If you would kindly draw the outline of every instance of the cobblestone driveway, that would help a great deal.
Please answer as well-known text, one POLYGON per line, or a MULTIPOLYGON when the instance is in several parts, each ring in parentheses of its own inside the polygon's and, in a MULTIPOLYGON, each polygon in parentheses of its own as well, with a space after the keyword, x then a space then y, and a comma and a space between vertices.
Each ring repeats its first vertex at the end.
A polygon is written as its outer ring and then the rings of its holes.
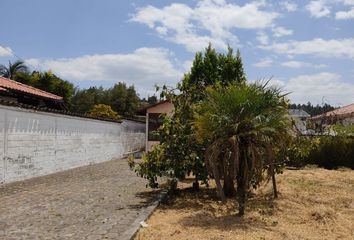
POLYGON ((112 161, 75 169, 42 177, 0 186, 0 239, 110 239, 121 239, 127 234, 127 230, 145 209, 156 199, 157 193, 145 188, 146 181, 136 176, 134 172, 130 171, 125 159, 112 161))

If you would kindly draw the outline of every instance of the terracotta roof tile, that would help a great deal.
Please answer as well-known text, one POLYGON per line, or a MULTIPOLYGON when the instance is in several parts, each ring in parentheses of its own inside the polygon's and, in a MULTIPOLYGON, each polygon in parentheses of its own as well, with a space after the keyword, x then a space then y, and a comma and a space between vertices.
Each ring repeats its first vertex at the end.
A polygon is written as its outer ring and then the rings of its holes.
POLYGON ((5 89, 10 89, 28 93, 30 94, 39 96, 55 100, 63 101, 63 98, 54 94, 35 88, 31 86, 26 85, 12 80, 2 77, 0 77, 0 88, 5 89))
POLYGON ((315 119, 323 117, 340 116, 349 116, 354 114, 354 103, 331 111, 330 111, 320 115, 314 116, 313 119, 315 119))

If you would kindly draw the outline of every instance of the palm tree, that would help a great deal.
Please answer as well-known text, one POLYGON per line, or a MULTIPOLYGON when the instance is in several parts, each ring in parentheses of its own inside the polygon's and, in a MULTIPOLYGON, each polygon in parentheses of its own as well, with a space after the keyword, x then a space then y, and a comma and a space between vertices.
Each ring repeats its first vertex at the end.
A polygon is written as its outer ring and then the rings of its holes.
POLYGON ((197 137, 202 140, 208 139, 211 143, 207 148, 205 154, 206 163, 209 173, 214 177, 217 187, 218 196, 224 201, 225 199, 225 193, 230 195, 234 190, 234 180, 236 181, 240 215, 244 215, 247 194, 251 186, 255 188, 259 186, 262 180, 272 178, 275 198, 276 196, 275 173, 275 152, 289 135, 291 127, 288 115, 285 97, 279 89, 267 87, 267 84, 256 83, 248 84, 233 84, 226 87, 207 88, 207 99, 197 106, 197 113, 194 121, 197 137), (224 183, 224 188, 221 184, 222 179, 224 183))
POLYGON ((28 72, 28 68, 22 60, 18 60, 13 63, 12 64, 9 60, 9 64, 8 67, 4 65, 0 64, 0 76, 2 76, 6 78, 14 79, 16 75, 16 73, 21 72, 28 72))

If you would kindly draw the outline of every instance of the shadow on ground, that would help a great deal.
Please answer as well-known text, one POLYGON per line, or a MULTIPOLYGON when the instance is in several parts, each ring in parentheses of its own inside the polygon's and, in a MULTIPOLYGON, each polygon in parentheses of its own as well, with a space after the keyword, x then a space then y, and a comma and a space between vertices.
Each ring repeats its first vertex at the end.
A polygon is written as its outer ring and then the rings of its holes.
POLYGON ((137 209, 137 210, 148 207, 149 206, 154 202, 158 200, 162 191, 162 189, 157 189, 159 190, 155 190, 147 192, 139 192, 135 194, 135 197, 138 199, 139 203, 137 204, 129 204, 127 207, 131 209, 137 209))
POLYGON ((222 203, 217 197, 215 189, 203 187, 197 192, 191 188, 188 188, 177 190, 175 197, 171 198, 167 203, 161 205, 160 210, 163 212, 171 209, 182 212, 192 212, 192 214, 179 220, 178 223, 183 227, 195 227, 203 229, 210 229, 212 228, 227 231, 238 229, 269 229, 272 225, 276 225, 276 222, 269 220, 276 209, 276 203, 273 198, 271 192, 264 194, 250 194, 250 195, 247 205, 247 212, 245 216, 241 217, 237 215, 238 209, 237 198, 228 199, 226 203, 222 203))

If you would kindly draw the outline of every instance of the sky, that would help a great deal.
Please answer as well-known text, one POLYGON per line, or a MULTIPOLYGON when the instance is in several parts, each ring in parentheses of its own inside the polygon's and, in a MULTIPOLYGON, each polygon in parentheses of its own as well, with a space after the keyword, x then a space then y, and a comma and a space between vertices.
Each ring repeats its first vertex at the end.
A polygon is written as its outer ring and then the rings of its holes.
POLYGON ((228 46, 240 50, 248 81, 271 79, 271 84, 281 87, 293 103, 330 104, 336 106, 342 106, 354 103, 354 0, 274 0, 234 1, 228 0, 181 1, 133 0, 129 1, 103 0, 33 0, 29 1, 15 0, 0 0, 2 30, 0 34, 0 64, 6 64, 19 58, 24 60, 32 70, 50 70, 60 77, 73 83, 80 88, 95 86, 111 87, 118 82, 124 82, 128 85, 134 85, 141 97, 152 96, 155 92, 155 85, 164 85, 175 86, 189 70, 196 52, 204 50, 210 42, 219 52, 225 52, 228 46))

